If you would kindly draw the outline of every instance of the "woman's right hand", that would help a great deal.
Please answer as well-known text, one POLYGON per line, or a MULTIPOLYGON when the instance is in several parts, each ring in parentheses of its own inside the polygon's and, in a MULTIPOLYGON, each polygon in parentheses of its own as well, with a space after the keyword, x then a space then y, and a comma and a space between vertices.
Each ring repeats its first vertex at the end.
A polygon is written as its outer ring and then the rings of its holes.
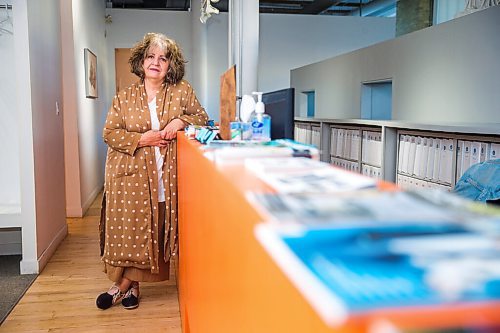
POLYGON ((138 146, 138 147, 153 146, 163 147, 167 146, 169 140, 163 139, 161 135, 161 132, 156 130, 150 130, 144 133, 143 133, 139 141, 138 146))

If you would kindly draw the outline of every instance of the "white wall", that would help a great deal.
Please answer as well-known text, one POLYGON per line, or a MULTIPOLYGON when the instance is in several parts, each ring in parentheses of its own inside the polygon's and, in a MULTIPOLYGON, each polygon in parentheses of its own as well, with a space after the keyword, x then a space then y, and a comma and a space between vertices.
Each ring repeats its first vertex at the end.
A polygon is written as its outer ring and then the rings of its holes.
MULTIPOLYGON (((260 14, 258 89, 264 92, 290 87, 290 70, 310 63, 389 39, 395 36, 395 18, 370 18, 325 16, 266 14, 260 14)), ((220 75, 228 68, 227 47, 227 37, 228 25, 227 14, 221 13, 210 18, 207 23, 208 31, 208 44, 207 77, 209 89, 208 99, 204 102, 211 118, 219 120, 219 90, 220 75)))
POLYGON ((191 37, 189 43, 192 50, 191 58, 186 66, 186 70, 189 74, 189 81, 195 89, 195 92, 202 105, 207 109, 207 101, 209 100, 207 82, 207 52, 208 48, 207 33, 207 25, 201 23, 199 19, 201 10, 200 6, 194 5, 190 14, 190 21, 191 37))
MULTIPOLYGON (((500 38, 496 35, 500 28, 500 5, 456 19, 360 50, 297 69, 292 72, 292 85, 298 91, 309 89, 316 89, 316 118, 359 118, 360 112, 361 82, 391 78, 393 85, 393 119, 398 120, 431 123, 447 122, 500 123, 500 95, 497 89, 500 85, 500 63, 497 58, 500 53, 500 38)), ((305 116, 305 110, 301 109, 298 115, 305 116)), ((296 108, 300 109, 300 105, 296 103, 296 108)))
POLYGON ((60 18, 59 0, 30 1, 26 0, 15 0, 13 4, 14 19, 16 87, 17 111, 19 118, 18 133, 20 140, 21 209, 23 249, 23 258, 21 264, 21 273, 35 273, 42 269, 67 232, 65 213, 63 128, 62 114, 56 112, 56 103, 62 104, 60 18))
POLYGON ((63 79, 64 143, 65 157, 66 213, 68 217, 77 217, 83 214, 80 186, 80 169, 79 165, 80 155, 78 140, 79 140, 78 125, 78 102, 76 84, 76 74, 75 53, 73 37, 73 24, 72 1, 61 1, 61 37, 63 46, 61 53, 63 72, 62 81, 63 79))
MULTIPOLYGON (((266 91, 276 90, 289 86, 290 69, 338 54, 394 37, 395 19, 384 18, 333 17, 261 14, 260 19, 259 76, 259 90, 266 91)), ((227 41, 228 22, 226 13, 212 16, 205 26, 199 22, 199 10, 196 6, 192 12, 181 12, 110 9, 106 10, 112 17, 113 22, 107 26, 108 36, 108 48, 110 71, 114 71, 114 48, 131 46, 147 32, 152 31, 163 32, 177 40, 181 45, 189 62, 187 66, 187 79, 191 81, 202 103, 212 119, 219 119, 219 93, 220 75, 228 68, 227 41), (206 56, 202 54, 206 47, 206 56)))
POLYGON ((219 120, 220 81, 220 76, 230 67, 228 61, 228 13, 221 13, 221 14, 213 16, 207 21, 207 49, 206 74, 207 98, 204 105, 211 119, 219 120))
MULTIPOLYGON (((106 9, 106 14, 110 14, 113 22, 106 25, 109 68, 111 72, 112 84, 114 90, 114 48, 129 48, 142 39, 146 32, 160 32, 175 40, 181 47, 186 60, 192 61, 191 28, 191 13, 187 12, 144 10, 122 9, 106 9)), ((191 80, 190 62, 186 66, 187 72, 186 79, 191 80)))
POLYGON ((64 73, 65 132, 66 174, 68 178, 67 187, 67 216, 82 216, 91 204, 102 187, 104 182, 104 170, 105 146, 102 140, 102 130, 109 103, 110 80, 109 75, 109 68, 105 35, 105 2, 98 0, 73 0, 72 3, 62 2, 62 9, 67 17, 63 13, 62 18, 65 27, 62 34, 65 46, 63 49, 64 73), (84 51, 86 47, 97 56, 97 73, 98 95, 97 99, 86 98, 85 88, 84 51))
MULTIPOLYGON (((0 227, 4 224, 2 215, 6 214, 19 213, 21 201, 20 196, 19 152, 18 118, 16 102, 16 85, 12 83, 15 77, 14 36, 4 32, 0 32, 0 120, 0 150, 2 153, 2 163, 0 163, 0 227)), ((7 14, 5 9, 0 9, 0 22, 7 20, 7 14)), ((6 22, 0 26, 13 32, 13 26, 6 22)), ((10 19, 12 19, 12 11, 8 10, 10 19)))
POLYGON ((395 37, 395 18, 322 16, 312 15, 294 15, 260 14, 261 29, 260 33, 259 74, 259 90, 265 92, 290 87, 290 70, 296 68, 384 41, 395 37))

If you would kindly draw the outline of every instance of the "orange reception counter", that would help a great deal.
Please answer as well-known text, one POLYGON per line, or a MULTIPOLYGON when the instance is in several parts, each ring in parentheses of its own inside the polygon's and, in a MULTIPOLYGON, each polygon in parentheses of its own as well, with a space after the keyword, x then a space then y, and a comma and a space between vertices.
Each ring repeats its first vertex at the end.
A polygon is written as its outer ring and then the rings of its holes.
MULTIPOLYGON (((246 191, 271 191, 271 189, 243 167, 217 167, 203 155, 197 142, 188 140, 183 134, 178 134, 179 251, 178 276, 179 300, 183 333, 245 333, 342 332, 385 332, 375 330, 379 318, 385 318, 398 326, 423 325, 429 327, 442 327, 451 323, 465 325, 470 307, 457 307, 453 309, 421 309, 417 311, 392 311, 391 314, 372 312, 368 315, 351 317, 342 327, 329 327, 322 319, 272 259, 255 237, 254 227, 264 219, 245 197, 246 191)), ((487 322, 500 321, 500 309, 497 304, 479 304, 476 310, 487 322)))

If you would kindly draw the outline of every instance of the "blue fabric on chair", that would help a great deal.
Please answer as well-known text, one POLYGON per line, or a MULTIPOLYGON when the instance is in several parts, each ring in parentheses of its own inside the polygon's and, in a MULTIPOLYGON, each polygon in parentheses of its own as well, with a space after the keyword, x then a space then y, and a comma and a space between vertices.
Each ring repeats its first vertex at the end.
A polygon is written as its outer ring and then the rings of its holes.
POLYGON ((500 199, 500 159, 496 159, 475 164, 468 169, 458 181, 454 189, 455 193, 461 196, 472 200, 484 202, 492 200, 496 200, 500 199))

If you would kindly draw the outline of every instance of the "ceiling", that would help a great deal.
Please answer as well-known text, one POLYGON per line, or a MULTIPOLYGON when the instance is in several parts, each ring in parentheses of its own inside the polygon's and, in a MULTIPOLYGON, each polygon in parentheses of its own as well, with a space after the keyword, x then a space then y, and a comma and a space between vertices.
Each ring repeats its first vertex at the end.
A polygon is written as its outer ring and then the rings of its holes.
MULTIPOLYGON (((368 12, 373 13, 373 8, 376 3, 381 3, 382 9, 387 9, 387 7, 395 7, 396 0, 391 1, 385 0, 346 0, 342 1, 322 0, 260 0, 260 13, 293 14, 327 15, 348 16, 354 15, 359 16, 365 16, 368 12)), ((189 10, 191 1, 189 0, 105 0, 107 8, 124 8, 185 11, 189 10)), ((227 12, 229 0, 220 0, 216 3, 212 2, 212 5, 217 8, 222 12, 227 12)), ((201 0, 192 0, 194 4, 199 3, 201 0)))

